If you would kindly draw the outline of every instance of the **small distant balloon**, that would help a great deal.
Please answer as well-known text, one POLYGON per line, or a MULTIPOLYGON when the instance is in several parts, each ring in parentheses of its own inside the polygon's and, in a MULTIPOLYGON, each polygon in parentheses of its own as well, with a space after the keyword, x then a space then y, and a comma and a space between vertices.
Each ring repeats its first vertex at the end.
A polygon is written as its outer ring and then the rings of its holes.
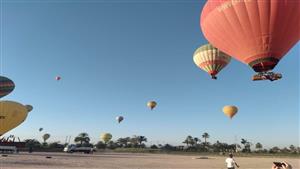
POLYGON ((117 116, 116 119, 118 123, 122 122, 124 119, 124 117, 122 116, 117 116))
POLYGON ((238 108, 236 106, 228 105, 223 107, 223 111, 225 115, 232 119, 237 113, 238 112, 238 108))
POLYGON ((50 138, 50 134, 46 133, 47 134, 44 134, 42 138, 43 138, 44 142, 45 142, 50 138))
POLYGON ((112 139, 112 135, 109 133, 103 133, 103 135, 102 133, 100 137, 101 139, 102 140, 106 143, 112 139))
POLYGON ((55 80, 56 78, 56 82, 57 81, 61 80, 61 77, 60 76, 56 76, 55 80))
POLYGON ((13 91, 14 90, 15 86, 14 82, 8 78, 3 76, 0 76, 0 98, 1 98, 7 95, 13 91))
POLYGON ((43 128, 39 128, 39 132, 43 131, 43 128))
POLYGON ((148 107, 152 110, 156 107, 157 103, 154 101, 149 101, 147 104, 148 107))

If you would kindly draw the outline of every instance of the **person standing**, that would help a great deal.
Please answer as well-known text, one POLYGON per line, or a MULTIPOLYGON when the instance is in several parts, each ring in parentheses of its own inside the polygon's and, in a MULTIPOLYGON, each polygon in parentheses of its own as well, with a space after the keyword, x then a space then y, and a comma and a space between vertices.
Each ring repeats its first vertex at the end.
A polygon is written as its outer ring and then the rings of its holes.
POLYGON ((235 165, 238 169, 239 167, 239 166, 233 158, 233 154, 229 154, 229 157, 225 160, 227 168, 230 169, 235 169, 235 165))

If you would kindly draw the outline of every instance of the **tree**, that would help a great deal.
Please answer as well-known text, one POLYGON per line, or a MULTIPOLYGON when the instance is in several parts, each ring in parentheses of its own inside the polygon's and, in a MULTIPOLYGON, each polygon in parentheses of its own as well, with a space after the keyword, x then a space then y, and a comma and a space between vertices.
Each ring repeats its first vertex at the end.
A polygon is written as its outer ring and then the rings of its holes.
POLYGON ((173 146, 169 144, 165 144, 162 148, 164 150, 170 151, 174 151, 176 148, 173 146))
POLYGON ((40 148, 41 147, 41 143, 37 140, 33 139, 28 139, 24 141, 25 143, 25 147, 28 148, 32 147, 33 148, 40 148))
POLYGON ((262 147, 263 148, 262 144, 258 142, 257 144, 256 142, 255 148, 260 151, 261 151, 262 147))
POLYGON ((136 138, 139 145, 141 147, 143 142, 147 142, 147 138, 144 136, 137 136, 136 138))
POLYGON ((129 142, 131 147, 137 148, 139 144, 138 138, 136 137, 139 137, 135 135, 131 138, 129 138, 129 142))
POLYGON ((104 142, 100 141, 96 144, 97 149, 105 149, 106 148, 106 144, 104 142))
POLYGON ((64 148, 64 145, 59 143, 60 142, 52 142, 54 143, 50 143, 48 146, 49 148, 53 148, 62 149, 64 148))
POLYGON ((203 133, 202 138, 204 138, 205 142, 205 146, 207 143, 207 139, 210 137, 208 133, 204 132, 206 133, 203 133))
POLYGON ((127 145, 129 141, 129 139, 125 138, 119 138, 117 141, 118 144, 122 147, 127 147, 127 145))
POLYGON ((81 144, 79 145, 81 146, 84 144, 82 143, 89 144, 90 140, 89 135, 86 133, 81 133, 76 137, 75 137, 74 141, 77 143, 81 144))
POLYGON ((183 141, 183 143, 188 145, 186 146, 189 147, 189 145, 194 145, 194 141, 193 137, 189 135, 190 136, 186 136, 188 137, 183 141))
POLYGON ((157 147, 154 143, 154 145, 151 145, 150 148, 153 149, 158 149, 158 145, 157 147))
POLYGON ((112 141, 110 141, 108 142, 106 147, 110 149, 114 149, 118 147, 118 144, 112 141))
POLYGON ((244 149, 241 151, 246 152, 251 152, 251 143, 245 139, 242 138, 241 140, 241 144, 245 145, 244 146, 244 149))
POLYGON ((199 141, 200 144, 201 140, 199 138, 195 137, 196 138, 192 138, 194 139, 194 143, 197 145, 199 141))
POLYGON ((295 146, 294 145, 290 145, 290 147, 289 148, 292 153, 296 152, 297 150, 295 146))
POLYGON ((268 151, 271 153, 276 153, 280 152, 280 148, 276 146, 272 148, 268 151))

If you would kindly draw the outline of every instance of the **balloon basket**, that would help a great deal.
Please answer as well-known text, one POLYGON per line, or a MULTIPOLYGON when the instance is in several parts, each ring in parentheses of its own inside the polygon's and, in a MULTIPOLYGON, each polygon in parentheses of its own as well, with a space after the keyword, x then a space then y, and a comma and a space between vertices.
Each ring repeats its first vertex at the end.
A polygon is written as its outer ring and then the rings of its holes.
POLYGON ((273 81, 278 80, 282 78, 282 74, 278 73, 270 72, 261 72, 257 74, 252 77, 253 82, 254 81, 267 80, 273 81))

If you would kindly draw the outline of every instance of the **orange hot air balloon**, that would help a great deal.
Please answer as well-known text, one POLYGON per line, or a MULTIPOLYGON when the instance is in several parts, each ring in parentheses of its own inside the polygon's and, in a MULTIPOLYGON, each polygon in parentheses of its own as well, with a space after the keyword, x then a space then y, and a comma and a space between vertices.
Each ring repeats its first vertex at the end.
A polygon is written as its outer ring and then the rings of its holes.
POLYGON ((270 72, 277 64, 284 55, 297 43, 300 38, 300 0, 208 0, 202 11, 200 24, 205 37, 206 37, 209 42, 222 51, 242 62, 252 67, 254 71, 259 72, 252 80, 264 80, 262 79, 276 80, 281 78, 281 74, 277 74, 270 72))
POLYGON ((223 109, 224 114, 227 116, 232 119, 236 114, 238 112, 238 108, 236 106, 232 106, 228 105, 229 106, 224 106, 223 109))

